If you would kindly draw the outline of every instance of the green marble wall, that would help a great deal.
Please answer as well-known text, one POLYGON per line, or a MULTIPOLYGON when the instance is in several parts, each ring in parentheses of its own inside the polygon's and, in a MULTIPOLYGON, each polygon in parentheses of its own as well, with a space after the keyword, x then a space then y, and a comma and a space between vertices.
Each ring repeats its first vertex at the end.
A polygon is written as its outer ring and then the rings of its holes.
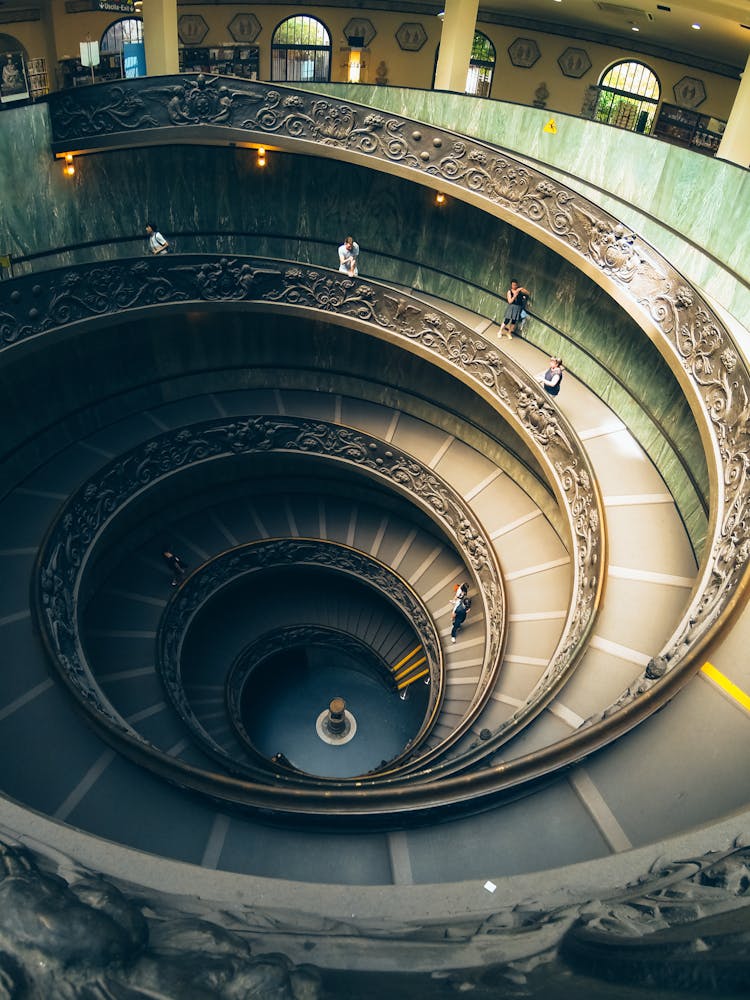
POLYGON ((695 546, 699 549, 707 528, 701 502, 708 495, 708 477, 696 426, 671 371, 638 327, 597 285, 535 240, 494 217, 454 199, 438 209, 428 189, 399 178, 323 158, 270 154, 266 170, 258 170, 252 151, 218 147, 179 146, 124 150, 79 158, 75 178, 68 180, 50 156, 44 105, 2 114, 0 153, 0 251, 33 252, 82 240, 103 240, 103 245, 65 258, 86 259, 144 251, 143 222, 152 216, 168 235, 218 230, 220 238, 178 237, 179 249, 256 253, 336 266, 338 245, 345 234, 352 231, 362 247, 361 271, 395 284, 423 290, 493 318, 504 308, 504 291, 515 274, 534 292, 534 312, 541 318, 528 325, 528 336, 547 350, 560 349, 568 366, 610 403, 651 455, 677 500, 695 546), (111 240, 131 236, 133 242, 113 247, 111 240), (623 387, 637 387, 638 400, 623 387), (230 237, 230 230, 251 235, 230 237))
POLYGON ((385 87, 339 84, 310 88, 456 130, 500 145, 553 168, 550 173, 597 202, 640 234, 695 283, 733 314, 744 326, 750 328, 750 256, 746 249, 750 244, 750 170, 647 137, 561 113, 498 101, 481 100, 463 95, 385 87), (544 133, 543 128, 554 116, 558 134, 544 133))

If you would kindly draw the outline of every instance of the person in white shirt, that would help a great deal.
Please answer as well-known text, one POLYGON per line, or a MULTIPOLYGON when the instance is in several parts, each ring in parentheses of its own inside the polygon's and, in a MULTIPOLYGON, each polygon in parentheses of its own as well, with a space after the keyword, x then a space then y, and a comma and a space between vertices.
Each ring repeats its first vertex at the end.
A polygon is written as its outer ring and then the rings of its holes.
POLYGON ((150 222, 146 224, 146 231, 149 237, 149 247, 151 252, 155 255, 168 252, 169 243, 158 230, 156 223, 150 222))
POLYGON ((350 276, 358 276, 358 266, 359 246, 354 240, 352 236, 346 236, 344 243, 338 248, 339 262, 339 271, 350 276))

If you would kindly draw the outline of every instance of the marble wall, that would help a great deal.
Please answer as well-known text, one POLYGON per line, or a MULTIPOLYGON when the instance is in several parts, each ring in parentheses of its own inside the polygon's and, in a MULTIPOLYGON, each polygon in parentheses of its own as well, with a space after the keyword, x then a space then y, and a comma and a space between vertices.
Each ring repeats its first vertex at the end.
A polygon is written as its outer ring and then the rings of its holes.
POLYGON ((361 271, 381 279, 434 294, 493 318, 501 312, 509 279, 515 275, 534 292, 533 309, 538 319, 528 326, 528 336, 546 350, 562 352, 568 367, 588 382, 631 428, 660 469, 678 501, 696 547, 706 532, 703 505, 708 492, 708 477, 696 426, 675 379, 660 355, 635 324, 597 285, 529 236, 471 206, 452 199, 438 209, 429 190, 408 181, 328 159, 270 153, 266 169, 257 169, 254 151, 219 147, 180 146, 121 150, 78 158, 75 177, 63 178, 61 164, 51 159, 44 105, 5 113, 0 121, 4 142, 0 143, 0 252, 32 253, 83 241, 100 241, 96 247, 63 255, 62 262, 146 252, 144 223, 150 217, 185 251, 201 250, 256 253, 336 267, 338 243, 352 231, 362 247, 361 271), (194 238, 196 232, 221 234, 194 238))
POLYGON ((640 234, 685 273, 687 277, 750 329, 750 258, 745 249, 750 243, 750 170, 657 140, 569 115, 507 102, 479 100, 463 95, 375 86, 334 85, 324 88, 317 84, 314 89, 327 89, 344 98, 440 125, 498 144, 551 168, 554 176, 590 197, 640 234), (552 117, 556 121, 556 135, 542 131, 552 117))

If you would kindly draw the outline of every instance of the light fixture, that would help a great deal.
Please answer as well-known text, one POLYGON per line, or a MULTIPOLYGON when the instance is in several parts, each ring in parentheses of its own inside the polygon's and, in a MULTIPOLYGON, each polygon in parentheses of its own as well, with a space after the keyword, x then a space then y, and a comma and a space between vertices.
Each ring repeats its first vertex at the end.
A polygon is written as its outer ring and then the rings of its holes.
POLYGON ((64 175, 70 177, 74 176, 75 174, 74 158, 72 153, 69 152, 64 155, 64 159, 65 163, 63 170, 64 175))
POLYGON ((436 192, 435 199, 435 203, 440 206, 445 204, 446 198, 445 194, 442 192, 436 192))
POLYGON ((695 30, 699 30, 701 29, 701 25, 696 22, 691 24, 691 28, 695 30))
POLYGON ((437 14, 438 20, 439 18, 442 22, 444 20, 445 16, 445 11, 443 10, 437 14))
POLYGON ((266 150, 264 146, 259 146, 257 152, 257 166, 262 168, 266 166, 266 150))
POLYGON ((635 32, 639 32, 640 30, 641 29, 637 26, 633 25, 632 27, 631 25, 631 30, 635 32))
POLYGON ((347 71, 347 82, 352 83, 360 83, 361 79, 362 61, 362 53, 360 47, 352 47, 349 53, 347 71))

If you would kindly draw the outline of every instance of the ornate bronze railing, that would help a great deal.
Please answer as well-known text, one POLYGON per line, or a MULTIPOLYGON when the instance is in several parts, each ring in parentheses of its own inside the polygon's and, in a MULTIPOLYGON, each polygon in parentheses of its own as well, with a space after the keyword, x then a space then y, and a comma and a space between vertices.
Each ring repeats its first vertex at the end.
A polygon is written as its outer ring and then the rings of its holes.
POLYGON ((573 263, 619 302, 657 346, 682 386, 703 438, 711 477, 710 515, 700 579, 686 612, 651 667, 622 695, 623 706, 661 684, 664 675, 678 668, 689 673, 698 666, 697 656, 719 621, 725 620, 744 589, 750 561, 747 524, 750 507, 750 480, 745 459, 750 443, 746 429, 750 416, 750 374, 729 332, 707 302, 661 254, 598 205, 499 147, 388 112, 382 112, 328 95, 255 82, 185 75, 132 81, 50 96, 54 152, 85 151, 162 142, 255 142, 289 151, 330 156, 395 174, 451 193, 527 232, 573 263))
MULTIPOLYGON (((9 347, 75 322, 114 322, 119 315, 157 307, 219 306, 230 303, 233 308, 260 302, 267 309, 319 310, 330 320, 381 335, 453 371, 499 409, 525 435, 548 471, 572 527, 574 572, 573 599, 563 639, 531 700, 487 743, 473 750, 476 760, 514 733, 553 698, 579 653, 592 624, 603 573, 599 506, 591 472, 562 418, 524 374, 469 329, 387 286, 353 280, 323 269, 251 259, 173 257, 84 266, 46 274, 47 281, 28 278, 5 283, 1 335, 9 347)), ((721 538, 704 566, 702 584, 688 612, 661 653, 619 701, 616 725, 609 718, 592 732, 578 732, 560 745, 561 754, 579 755, 575 747, 604 745, 618 732, 626 731, 670 697, 691 674, 697 654, 719 616, 732 606, 748 553, 734 527, 729 535, 715 522, 721 538)), ((743 440, 742 408, 732 404, 729 422, 722 422, 721 399, 733 398, 748 375, 731 348, 725 347, 716 363, 738 374, 737 386, 713 368, 714 352, 723 341, 706 342, 705 369, 696 363, 701 384, 710 398, 719 401, 711 413, 721 434, 727 468, 736 466, 735 450, 743 440)), ((734 497, 732 525, 744 514, 747 483, 741 465, 739 475, 731 471, 715 489, 724 498, 734 497)))
MULTIPOLYGON (((169 604, 160 622, 157 638, 157 668, 170 700, 183 721, 208 751, 230 771, 258 778, 258 768, 250 769, 231 759, 200 723, 185 692, 181 671, 183 645, 192 621, 200 611, 219 591, 251 573, 282 567, 314 567, 348 575, 390 602, 414 631, 415 639, 423 648, 431 681, 427 708, 423 722, 402 753, 378 770, 392 771, 402 758, 414 755, 437 721, 444 694, 444 661, 438 633, 428 610, 416 592, 397 574, 377 559, 344 545, 318 539, 295 538, 291 539, 267 539, 234 548, 213 558, 192 573, 169 604)), ((244 680, 253 662, 247 662, 251 651, 255 661, 278 647, 278 640, 271 635, 271 645, 261 638, 243 655, 244 670, 233 672, 226 682, 226 700, 228 717, 245 742, 252 744, 240 723, 239 700, 244 680)), ((340 646, 346 639, 339 636, 336 640, 340 646)))
MULTIPOLYGON (((505 636, 505 598, 501 576, 490 540, 468 506, 452 488, 422 463, 372 436, 334 424, 300 418, 258 416, 196 424, 155 437, 108 464, 79 488, 58 516, 38 557, 36 612, 47 647, 65 683, 105 735, 131 755, 133 744, 141 742, 135 730, 125 721, 98 686, 80 638, 78 595, 87 591, 87 573, 95 568, 97 547, 122 514, 139 501, 148 489, 161 486, 171 477, 206 463, 260 454, 298 455, 339 463, 353 475, 367 476, 405 497, 431 519, 465 562, 484 611, 485 639, 479 678, 462 720, 429 756, 454 743, 469 727, 490 696, 501 662, 505 636)), ((433 648, 435 640, 425 622, 419 637, 429 645, 432 661, 440 664, 440 651, 433 648)), ((161 766, 184 784, 183 765, 180 761, 161 759, 161 766)), ((205 592, 213 576, 207 571, 187 593, 195 599, 205 592)), ((264 548, 248 547, 246 558, 250 562, 264 548)), ((229 566, 243 562, 241 554, 230 554, 229 566)), ((418 623, 423 621, 419 601, 413 608, 418 623)), ((140 748, 139 759, 152 754, 150 748, 140 748)), ((443 683, 438 683, 435 697, 439 699, 443 683)), ((169 644, 178 640, 171 629, 169 644)))

